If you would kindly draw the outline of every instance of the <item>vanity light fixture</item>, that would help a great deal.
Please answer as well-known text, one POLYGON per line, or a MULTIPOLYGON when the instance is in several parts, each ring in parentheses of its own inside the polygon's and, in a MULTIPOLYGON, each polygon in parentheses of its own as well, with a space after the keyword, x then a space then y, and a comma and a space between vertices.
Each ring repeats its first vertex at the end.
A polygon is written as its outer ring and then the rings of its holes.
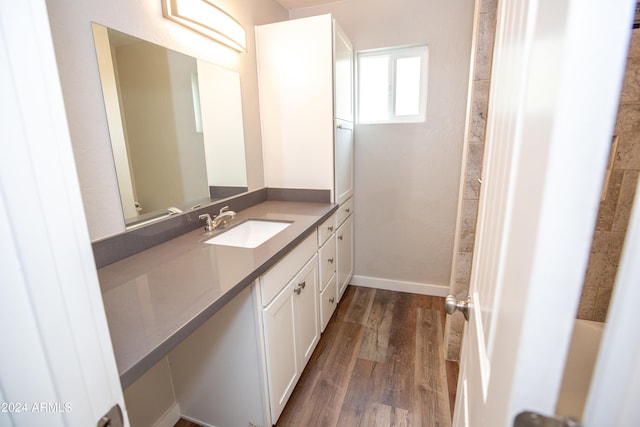
POLYGON ((239 52, 246 52, 246 33, 244 28, 230 15, 207 0, 162 0, 163 13, 164 17, 180 24, 202 34, 231 48, 239 52))

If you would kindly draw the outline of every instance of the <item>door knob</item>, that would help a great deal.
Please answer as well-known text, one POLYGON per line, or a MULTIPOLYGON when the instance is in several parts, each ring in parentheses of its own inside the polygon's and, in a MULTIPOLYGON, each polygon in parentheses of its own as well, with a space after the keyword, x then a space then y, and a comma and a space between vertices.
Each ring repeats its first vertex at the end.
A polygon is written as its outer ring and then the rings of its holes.
POLYGON ((472 306, 471 297, 467 296, 466 300, 457 300, 455 295, 448 295, 445 300, 445 310, 447 314, 452 314, 457 311, 462 312, 464 316, 467 321, 469 320, 469 311, 472 306))

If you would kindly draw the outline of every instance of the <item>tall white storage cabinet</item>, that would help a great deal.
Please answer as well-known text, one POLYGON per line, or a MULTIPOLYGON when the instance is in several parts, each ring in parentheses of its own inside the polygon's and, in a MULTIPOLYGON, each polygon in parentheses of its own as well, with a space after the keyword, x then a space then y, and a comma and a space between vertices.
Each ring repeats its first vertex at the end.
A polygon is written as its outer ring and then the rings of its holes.
POLYGON ((282 22, 256 27, 256 36, 260 107, 262 126, 263 150, 266 186, 274 188, 319 189, 331 191, 331 201, 341 203, 353 195, 353 52, 349 40, 329 14, 282 22))
MULTIPOLYGON (((353 212, 353 97, 354 61, 352 46, 348 38, 330 14, 276 23, 256 27, 257 61, 266 187, 279 188, 330 190, 331 201, 353 212)), ((353 233, 350 227, 337 245, 337 265, 339 280, 336 291, 337 297, 341 296, 353 273, 353 233)))

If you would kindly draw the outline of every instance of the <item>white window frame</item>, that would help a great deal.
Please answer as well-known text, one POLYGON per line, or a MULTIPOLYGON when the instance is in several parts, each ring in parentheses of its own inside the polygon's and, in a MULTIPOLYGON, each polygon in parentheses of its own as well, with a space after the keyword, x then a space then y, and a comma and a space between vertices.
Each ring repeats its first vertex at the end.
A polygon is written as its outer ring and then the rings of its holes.
POLYGON ((413 46, 390 48, 361 51, 357 52, 357 94, 356 98, 357 102, 357 123, 363 124, 406 123, 413 123, 426 122, 427 104, 428 72, 428 66, 429 52, 427 44, 426 45, 413 46), (389 57, 389 63, 387 103, 387 118, 375 120, 363 120, 360 116, 360 86, 361 75, 360 58, 389 57), (395 114, 396 86, 396 64, 398 59, 407 58, 421 57, 419 112, 417 115, 411 115, 399 116, 395 114))

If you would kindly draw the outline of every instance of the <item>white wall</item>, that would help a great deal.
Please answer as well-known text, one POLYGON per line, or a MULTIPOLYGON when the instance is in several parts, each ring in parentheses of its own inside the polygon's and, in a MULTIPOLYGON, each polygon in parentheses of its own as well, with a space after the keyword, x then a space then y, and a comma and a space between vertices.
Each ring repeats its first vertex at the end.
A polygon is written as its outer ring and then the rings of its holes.
POLYGON ((357 125, 355 132, 355 267, 356 279, 374 278, 402 282, 448 286, 451 268, 463 142, 474 1, 470 0, 449 1, 435 0, 351 0, 327 5, 290 11, 291 19, 331 12, 350 38, 356 50, 425 43, 429 45, 429 76, 427 122, 422 124, 357 125))
POLYGON ((76 163, 91 239, 95 240, 119 233, 125 230, 109 137, 91 27, 91 21, 235 70, 241 73, 248 180, 250 189, 261 188, 264 182, 262 160, 256 67, 255 62, 254 26, 287 19, 287 12, 273 0, 220 0, 215 2, 238 20, 247 31, 247 52, 239 55, 196 33, 162 17, 161 0, 85 0, 81 1, 63 0, 47 0, 50 21, 76 163))

